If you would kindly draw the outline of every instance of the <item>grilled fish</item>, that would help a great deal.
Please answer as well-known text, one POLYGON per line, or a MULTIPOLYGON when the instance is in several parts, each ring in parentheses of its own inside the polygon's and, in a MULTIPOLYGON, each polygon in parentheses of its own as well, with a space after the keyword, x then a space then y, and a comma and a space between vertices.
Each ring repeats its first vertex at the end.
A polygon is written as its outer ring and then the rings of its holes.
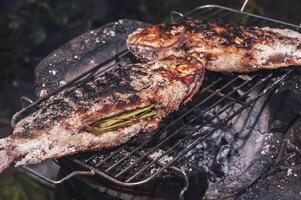
POLYGON ((112 147, 122 144, 141 132, 149 133, 155 130, 166 115, 178 109, 180 105, 186 103, 200 89, 204 74, 203 66, 197 62, 171 58, 163 61, 140 64, 131 64, 111 70, 92 80, 65 90, 51 97, 39 106, 39 109, 17 123, 11 136, 0 140, 0 173, 14 162, 16 166, 38 163, 46 159, 64 156, 80 152, 112 147))
POLYGON ((219 22, 208 22, 204 23, 195 21, 189 21, 168 25, 161 24, 157 25, 152 25, 146 28, 141 28, 130 34, 127 40, 128 49, 137 56, 145 60, 159 60, 173 55, 179 58, 189 58, 193 57, 198 60, 209 70, 219 72, 249 72, 261 69, 272 69, 301 64, 301 34, 293 30, 272 28, 246 27, 219 22))

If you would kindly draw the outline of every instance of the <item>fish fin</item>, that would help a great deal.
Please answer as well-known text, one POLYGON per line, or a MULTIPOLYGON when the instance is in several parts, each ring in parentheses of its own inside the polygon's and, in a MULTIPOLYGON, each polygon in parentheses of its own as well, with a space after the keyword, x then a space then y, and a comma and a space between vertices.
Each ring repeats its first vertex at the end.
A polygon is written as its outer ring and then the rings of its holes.
POLYGON ((9 167, 16 158, 15 156, 9 154, 7 150, 3 149, 5 150, 0 150, 0 174, 7 168, 9 167))

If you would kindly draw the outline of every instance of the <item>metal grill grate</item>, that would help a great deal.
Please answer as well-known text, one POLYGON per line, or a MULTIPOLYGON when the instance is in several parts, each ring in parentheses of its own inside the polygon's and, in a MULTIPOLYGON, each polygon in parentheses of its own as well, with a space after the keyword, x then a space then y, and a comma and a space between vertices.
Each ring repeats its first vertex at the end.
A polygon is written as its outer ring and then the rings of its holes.
MULTIPOLYGON (((142 140, 137 138, 130 142, 113 150, 112 149, 97 152, 80 154, 66 159, 77 164, 82 167, 92 170, 97 174, 113 182, 123 186, 133 186, 145 183, 157 176, 165 172, 168 168, 177 169, 176 167, 179 162, 185 162, 184 158, 187 153, 206 138, 234 118, 246 108, 250 106, 262 96, 272 92, 280 85, 281 81, 288 77, 292 70, 282 70, 254 73, 246 75, 229 74, 224 75, 213 73, 207 73, 204 83, 198 95, 189 104, 167 118, 154 137, 142 140), (181 131, 190 124, 198 122, 198 128, 185 136, 181 136, 181 131), (218 123, 208 129, 203 130, 203 128, 208 122, 218 119, 218 123), (192 137, 201 130, 201 133, 193 142, 188 145, 184 142, 192 137), (213 109, 215 113, 208 118, 207 114, 212 113, 213 109), (257 91, 256 95, 252 95, 253 91, 257 91), (194 112, 198 110, 197 116, 194 112), (160 155, 157 151, 161 151, 160 155)), ((221 19, 228 22, 246 25, 267 26, 274 27, 287 28, 299 30, 298 26, 234 10, 220 6, 212 5, 209 5, 197 8, 185 15, 180 16, 177 21, 190 19, 205 20, 214 20, 221 19)), ((131 56, 126 53, 119 57, 119 65, 125 62, 132 62, 131 56)))

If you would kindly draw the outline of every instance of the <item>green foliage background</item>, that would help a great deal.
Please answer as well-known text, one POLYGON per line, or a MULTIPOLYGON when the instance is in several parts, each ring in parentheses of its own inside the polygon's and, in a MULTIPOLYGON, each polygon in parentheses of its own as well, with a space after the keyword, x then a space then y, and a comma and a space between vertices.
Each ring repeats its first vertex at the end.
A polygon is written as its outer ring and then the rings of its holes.
POLYGON ((39 200, 48 199, 48 194, 46 190, 31 179, 24 175, 19 173, 15 173, 15 175, 10 177, 9 178, 5 180, 0 182, 0 199, 3 200, 39 200))

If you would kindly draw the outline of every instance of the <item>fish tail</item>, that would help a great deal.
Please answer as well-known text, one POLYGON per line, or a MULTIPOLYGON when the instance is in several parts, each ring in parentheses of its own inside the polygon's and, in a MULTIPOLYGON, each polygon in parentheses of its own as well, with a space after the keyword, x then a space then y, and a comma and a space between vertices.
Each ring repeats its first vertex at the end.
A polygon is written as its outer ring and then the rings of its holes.
POLYGON ((15 159, 16 157, 8 153, 10 152, 4 149, 3 149, 1 150, 0 151, 0 174, 7 168, 10 166, 15 159))

